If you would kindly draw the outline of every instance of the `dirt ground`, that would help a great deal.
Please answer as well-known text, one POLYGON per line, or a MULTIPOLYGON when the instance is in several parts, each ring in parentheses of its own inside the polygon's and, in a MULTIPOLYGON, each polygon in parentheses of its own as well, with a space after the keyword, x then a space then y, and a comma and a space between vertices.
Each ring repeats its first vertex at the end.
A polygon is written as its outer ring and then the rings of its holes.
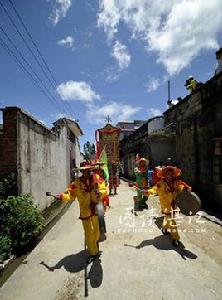
POLYGON ((20 299, 25 300, 53 299, 60 300, 83 299, 87 293, 89 299, 204 299, 222 299, 222 227, 200 216, 189 217, 181 215, 177 220, 181 238, 181 245, 177 248, 173 246, 169 235, 162 235, 160 228, 162 220, 159 207, 158 197, 148 197, 149 210, 144 211, 135 216, 131 212, 135 192, 133 188, 129 188, 123 181, 120 186, 118 196, 111 196, 111 208, 106 212, 107 239, 100 244, 100 257, 86 268, 87 253, 84 249, 84 240, 82 226, 78 218, 78 203, 74 202, 63 216, 13 274, 0 290, 0 300, 20 299))

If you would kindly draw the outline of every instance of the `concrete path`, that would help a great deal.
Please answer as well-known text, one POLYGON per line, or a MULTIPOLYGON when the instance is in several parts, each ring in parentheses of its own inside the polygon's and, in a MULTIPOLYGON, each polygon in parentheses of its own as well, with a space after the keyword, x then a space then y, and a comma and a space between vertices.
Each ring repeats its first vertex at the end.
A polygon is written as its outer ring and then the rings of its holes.
POLYGON ((78 218, 78 203, 74 202, 66 213, 44 238, 2 287, 0 294, 0 300, 50 300, 83 299, 88 289, 88 299, 190 299, 222 299, 222 227, 203 218, 182 216, 178 219, 182 245, 178 248, 173 248, 169 236, 163 236, 159 228, 161 223, 159 212, 158 197, 149 197, 150 210, 139 213, 135 218, 130 211, 132 207, 132 199, 135 194, 134 190, 128 187, 126 183, 121 183, 118 196, 111 197, 111 206, 106 215, 107 233, 107 240, 100 243, 101 257, 85 269, 87 254, 84 250, 84 242, 82 226, 78 218))

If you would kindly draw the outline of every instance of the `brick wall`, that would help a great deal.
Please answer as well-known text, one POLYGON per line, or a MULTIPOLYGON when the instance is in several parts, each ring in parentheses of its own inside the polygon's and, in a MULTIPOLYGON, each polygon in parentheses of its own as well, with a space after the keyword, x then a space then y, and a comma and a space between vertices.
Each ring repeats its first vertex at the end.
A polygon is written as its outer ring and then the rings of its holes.
POLYGON ((3 116, 3 132, 0 136, 0 176, 11 173, 12 172, 16 172, 17 170, 17 114, 18 112, 16 108, 11 108, 6 111, 2 110, 4 111, 3 116))

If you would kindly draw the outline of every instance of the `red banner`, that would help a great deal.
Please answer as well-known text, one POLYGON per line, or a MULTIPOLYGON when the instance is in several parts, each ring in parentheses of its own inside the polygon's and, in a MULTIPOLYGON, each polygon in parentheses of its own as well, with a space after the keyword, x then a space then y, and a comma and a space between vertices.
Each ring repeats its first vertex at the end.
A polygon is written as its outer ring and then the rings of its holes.
POLYGON ((108 160, 110 162, 118 162, 119 160, 119 137, 120 129, 112 126, 111 124, 107 124, 104 128, 100 129, 98 129, 99 141, 97 141, 97 158, 104 148, 107 154, 108 160))

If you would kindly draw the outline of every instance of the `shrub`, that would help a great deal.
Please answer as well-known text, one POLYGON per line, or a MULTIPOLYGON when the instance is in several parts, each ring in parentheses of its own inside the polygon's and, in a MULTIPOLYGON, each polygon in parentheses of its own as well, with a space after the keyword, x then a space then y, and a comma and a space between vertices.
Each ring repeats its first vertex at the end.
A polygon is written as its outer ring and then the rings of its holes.
POLYGON ((37 237, 41 232, 43 228, 43 218, 41 214, 33 203, 31 195, 25 194, 26 195, 15 196, 11 196, 5 199, 0 199, 0 214, 1 218, 0 223, 0 232, 1 232, 10 238, 11 241, 12 253, 21 254, 28 250, 36 241, 37 237))
POLYGON ((7 175, 2 178, 1 177, 0 184, 0 198, 7 198, 8 196, 17 195, 17 177, 15 173, 12 173, 7 175))
POLYGON ((9 258, 11 250, 11 239, 9 238, 10 237, 4 234, 1 234, 0 239, 0 263, 1 263, 5 260, 9 258))

